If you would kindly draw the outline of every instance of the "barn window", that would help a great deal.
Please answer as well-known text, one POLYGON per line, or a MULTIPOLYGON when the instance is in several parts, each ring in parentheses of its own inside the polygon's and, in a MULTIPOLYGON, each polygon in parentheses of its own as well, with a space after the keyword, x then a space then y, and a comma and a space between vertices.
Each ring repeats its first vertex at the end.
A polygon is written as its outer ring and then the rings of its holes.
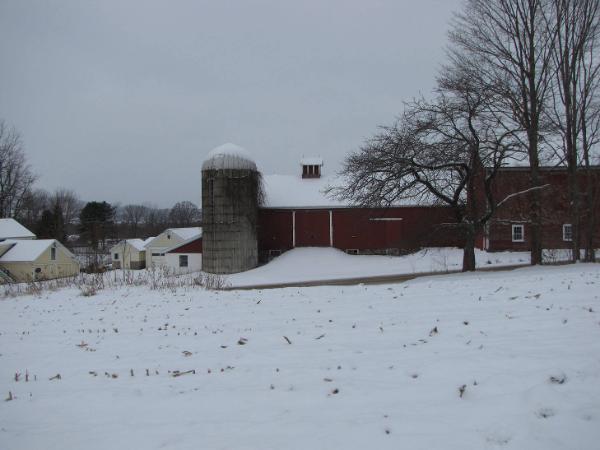
POLYGON ((116 253, 114 254, 114 258, 112 259, 117 260, 119 259, 119 255, 120 254, 116 253))
POLYGON ((524 225, 517 224, 513 224, 512 227, 512 241, 515 242, 524 242, 524 225))
POLYGON ((51 252, 50 259, 52 260, 56 260, 56 249, 55 247, 51 247, 51 252))
POLYGON ((572 229, 572 224, 563 224, 563 241, 571 241, 573 240, 572 229))
POLYGON ((346 249, 346 253, 349 254, 353 255, 357 255, 359 254, 359 250, 357 249, 346 249))
POLYGON ((35 273, 41 273, 41 267, 40 269, 39 267, 35 269, 35 273))
POLYGON ((188 255, 179 255, 179 267, 188 267, 188 255))

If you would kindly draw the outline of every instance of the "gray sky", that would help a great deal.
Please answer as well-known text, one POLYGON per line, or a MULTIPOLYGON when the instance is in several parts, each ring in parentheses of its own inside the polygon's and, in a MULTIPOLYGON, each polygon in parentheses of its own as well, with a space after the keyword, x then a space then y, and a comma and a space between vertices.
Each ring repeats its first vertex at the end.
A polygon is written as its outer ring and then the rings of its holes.
POLYGON ((356 148, 382 124, 390 124, 402 110, 402 101, 432 89, 437 69, 443 61, 449 20, 461 0, 440 0, 224 1, 57 1, 0 0, 0 117, 21 131, 29 161, 40 178, 37 185, 50 190, 62 186, 76 190, 83 199, 125 203, 148 202, 167 207, 182 199, 200 203, 200 170, 205 154, 217 145, 231 141, 251 151, 263 173, 297 174, 301 155, 323 155, 326 173, 337 171, 345 155, 356 148))

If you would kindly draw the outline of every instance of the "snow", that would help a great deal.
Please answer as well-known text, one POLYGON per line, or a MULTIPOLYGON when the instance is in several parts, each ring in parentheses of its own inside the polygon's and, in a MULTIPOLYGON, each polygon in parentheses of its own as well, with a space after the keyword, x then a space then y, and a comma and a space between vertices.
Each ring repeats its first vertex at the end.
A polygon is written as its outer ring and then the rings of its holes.
POLYGON ((0 300, 0 391, 3 399, 12 395, 13 400, 0 402, 0 447, 8 449, 236 449, 495 449, 597 449, 600 432, 600 265, 578 264, 420 278, 403 284, 214 292, 193 288, 154 290, 144 286, 108 287, 92 297, 82 297, 76 287, 0 300), (174 371, 196 371, 174 378, 174 371))
MULTIPOLYGON (((141 239, 128 239, 125 241, 135 249, 135 250, 140 251, 144 251, 145 249, 145 241, 141 239)), ((123 240, 116 245, 111 248, 111 252, 117 250, 117 247, 121 246, 123 244, 123 240)))
POLYGON ((21 238, 35 238, 35 234, 30 231, 14 219, 10 218, 0 218, 0 239, 21 238))
POLYGON ((202 227, 190 227, 188 228, 172 228, 168 230, 177 235, 182 239, 186 241, 195 238, 202 237, 202 227))
POLYGON ((249 152, 245 149, 237 145, 230 143, 226 143, 210 151, 203 163, 202 170, 218 170, 222 169, 253 170, 257 170, 256 164, 249 152))
MULTIPOLYGON (((463 253, 462 249, 454 248, 429 248, 404 256, 356 255, 349 255, 339 249, 307 247, 293 249, 275 258, 266 265, 244 272, 227 276, 227 282, 232 286, 237 287, 269 284, 303 282, 317 280, 348 279, 386 275, 398 275, 434 272, 444 272, 461 269, 463 253)), ((522 264, 527 264, 531 261, 529 252, 499 252, 491 253, 476 249, 476 263, 478 267, 495 267, 522 264)))
POLYGON ((336 185, 337 177, 327 177, 303 179, 299 176, 285 175, 267 175, 263 177, 263 183, 265 194, 265 207, 277 208, 306 207, 344 207, 350 205, 346 202, 341 202, 326 195, 325 190, 331 185, 336 185))
POLYGON ((147 244, 154 239, 156 238, 154 237, 149 237, 144 240, 143 239, 143 244, 145 248, 147 244))
POLYGON ((43 239, 39 240, 7 240, 2 243, 12 243, 15 245, 0 257, 0 263, 5 262, 25 262, 34 261, 49 247, 56 242, 54 239, 43 239))
POLYGON ((315 165, 322 166, 323 164, 323 159, 320 157, 305 157, 301 159, 301 165, 315 165))

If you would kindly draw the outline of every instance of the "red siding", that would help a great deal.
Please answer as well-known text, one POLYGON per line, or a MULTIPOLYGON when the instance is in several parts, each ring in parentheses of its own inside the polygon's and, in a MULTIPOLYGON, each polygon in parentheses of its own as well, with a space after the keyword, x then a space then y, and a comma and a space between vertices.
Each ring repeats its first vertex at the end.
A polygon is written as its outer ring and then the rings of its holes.
POLYGON ((173 250, 168 253, 202 253, 202 239, 201 237, 197 239, 179 247, 174 250, 173 250))
POLYGON ((296 247, 309 246, 330 246, 330 225, 329 210, 299 210, 295 212, 296 247))
POLYGON ((284 251, 293 248, 292 229, 293 229, 292 214, 292 210, 278 210, 260 209, 259 214, 258 241, 259 251, 280 250, 284 251))

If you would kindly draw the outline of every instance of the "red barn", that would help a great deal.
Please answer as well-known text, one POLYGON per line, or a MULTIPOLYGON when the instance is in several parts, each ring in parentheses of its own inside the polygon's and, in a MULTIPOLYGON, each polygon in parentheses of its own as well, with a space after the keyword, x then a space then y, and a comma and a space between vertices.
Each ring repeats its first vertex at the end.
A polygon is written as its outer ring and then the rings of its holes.
MULTIPOLYGON (((315 246, 334 247, 350 253, 400 254, 420 247, 433 246, 463 246, 463 239, 456 227, 447 226, 457 222, 449 206, 404 204, 389 208, 368 208, 354 207, 332 199, 323 192, 334 179, 321 177, 322 160, 305 158, 301 173, 297 176, 265 175, 266 204, 259 211, 258 236, 259 256, 264 260, 296 247, 315 246)), ((567 176, 565 168, 542 168, 543 183, 548 185, 543 191, 543 243, 545 248, 570 248, 570 218, 567 190, 567 176)), ((529 250, 529 195, 520 195, 506 202, 499 210, 483 236, 477 238, 478 247, 493 251, 506 250, 529 250)), ((503 198, 511 194, 529 188, 528 168, 507 168, 500 171, 494 186, 498 198, 503 198)), ((589 181, 597 190, 600 171, 597 166, 589 181)), ((600 246, 600 234, 596 226, 593 232, 596 246, 600 246)), ((581 218, 584 231, 590 215, 585 213, 581 218)), ((600 195, 597 194, 596 211, 600 214, 600 195)), ((581 190, 586 191, 587 177, 582 183, 581 190)))

